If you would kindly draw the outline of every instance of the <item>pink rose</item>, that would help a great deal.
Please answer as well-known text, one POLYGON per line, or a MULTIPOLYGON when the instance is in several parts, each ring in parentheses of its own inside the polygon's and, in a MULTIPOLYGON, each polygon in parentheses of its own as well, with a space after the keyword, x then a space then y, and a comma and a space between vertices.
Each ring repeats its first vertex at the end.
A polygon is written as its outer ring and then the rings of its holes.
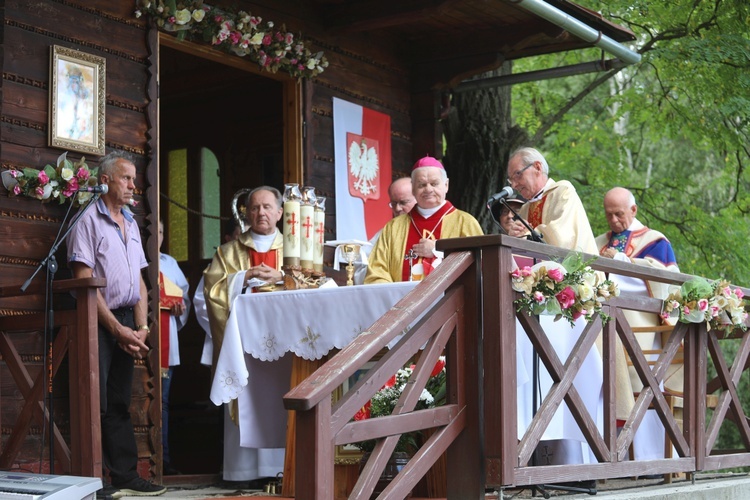
POLYGON ((35 189, 35 197, 39 199, 42 199, 44 194, 44 188, 41 186, 37 186, 35 189))
POLYGON ((525 266, 525 267, 521 269, 521 274, 523 277, 527 277, 532 275, 533 273, 532 269, 529 266, 525 266))
POLYGON ((90 171, 82 167, 77 171, 76 176, 80 181, 85 181, 89 179, 90 175, 90 171))
POLYGON ((738 299, 742 299, 744 297, 744 293, 740 288, 736 288, 734 291, 738 299))
POLYGON ((13 194, 16 195, 20 195, 22 191, 20 185, 16 184, 13 188, 13 194))
POLYGON ((78 191, 79 187, 77 178, 73 177, 68 183, 62 192, 65 197, 70 197, 74 195, 78 191))
POLYGON ((20 171, 16 170, 10 170, 11 174, 14 178, 18 178, 21 174, 20 171))
POLYGON ((698 309, 703 312, 705 312, 708 308, 708 300, 706 299, 702 299, 698 300, 698 309))
POLYGON ((562 309, 567 309, 571 307, 575 302, 576 297, 575 292, 572 288, 568 286, 560 292, 555 296, 562 309))
POLYGON ((48 183, 49 179, 48 175, 44 171, 40 171, 37 177, 40 184, 40 185, 44 185, 48 183))
POLYGON ((267 46, 271 44, 272 40, 271 34, 267 34, 263 37, 262 44, 262 45, 267 46))
POLYGON ((583 315, 583 312, 576 309, 576 310, 573 311, 572 316, 573 319, 576 320, 583 315))
POLYGON ((541 303, 545 301, 545 297, 544 294, 538 291, 537 291, 533 293, 533 298, 537 303, 541 303))
POLYGON ((564 276, 563 272, 559 268, 555 268, 553 269, 549 269, 547 272, 548 276, 554 281, 559 283, 563 280, 564 276))

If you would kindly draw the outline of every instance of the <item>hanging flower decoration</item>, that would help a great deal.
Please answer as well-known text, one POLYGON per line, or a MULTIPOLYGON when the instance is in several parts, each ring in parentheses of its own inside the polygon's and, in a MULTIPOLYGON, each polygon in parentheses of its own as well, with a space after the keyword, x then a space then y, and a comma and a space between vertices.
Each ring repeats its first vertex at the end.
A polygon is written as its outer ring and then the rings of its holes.
POLYGON ((717 280, 712 282, 700 277, 696 277, 687 281, 678 289, 672 292, 664 302, 662 313, 662 318, 678 317, 679 321, 686 323, 698 323, 706 321, 708 331, 712 329, 723 330, 728 333, 737 328, 745 331, 747 327, 746 322, 748 315, 745 308, 744 292, 739 288, 733 288, 726 280, 717 280))
MULTIPOLYGON (((387 416, 392 414, 407 383, 413 372, 415 365, 401 369, 385 383, 383 387, 356 413, 353 419, 359 421, 382 416, 387 416)), ((415 411, 442 405, 445 401, 446 383, 445 357, 441 356, 435 365, 428 381, 419 398, 415 411)), ((394 450, 396 452, 414 452, 418 447, 415 432, 402 434, 394 450)), ((372 451, 375 445, 375 440, 368 440, 352 444, 361 450, 367 452, 372 451)))
POLYGON ((89 186, 97 185, 97 176, 98 168, 90 169, 86 163, 84 157, 74 163, 67 158, 67 151, 58 157, 55 166, 49 164, 40 170, 34 168, 12 169, 2 172, 3 183, 11 196, 25 196, 38 199, 43 202, 57 201, 60 205, 71 199, 75 205, 84 204, 94 195, 88 192, 80 192, 79 189, 89 186))
POLYGON ((609 280, 604 280, 586 264, 578 253, 572 253, 561 263, 550 261, 544 261, 531 267, 518 268, 511 272, 512 287, 515 291, 523 293, 521 297, 515 300, 517 311, 525 311, 528 315, 548 314, 556 316, 555 321, 564 318, 573 326, 578 318, 582 316, 588 321, 592 321, 596 314, 600 314, 605 324, 610 318, 601 312, 602 303, 607 299, 619 296, 619 289, 615 283, 609 280))
POLYGON ((262 18, 241 10, 236 12, 220 9, 206 5, 202 0, 138 0, 135 15, 138 18, 145 15, 154 20, 157 27, 165 31, 176 32, 177 38, 206 42, 222 50, 257 62, 262 69, 273 73, 282 70, 297 78, 312 78, 324 71, 329 64, 322 52, 312 53, 301 39, 293 33, 286 31, 284 24, 278 29, 272 21, 264 22, 262 18))

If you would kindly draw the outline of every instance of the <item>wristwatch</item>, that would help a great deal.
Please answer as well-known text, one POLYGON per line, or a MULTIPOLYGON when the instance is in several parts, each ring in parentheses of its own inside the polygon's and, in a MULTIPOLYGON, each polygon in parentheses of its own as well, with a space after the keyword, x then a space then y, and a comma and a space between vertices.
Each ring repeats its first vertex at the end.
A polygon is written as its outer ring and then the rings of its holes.
POLYGON ((148 333, 150 333, 150 329, 148 325, 144 324, 139 326, 138 326, 137 330, 144 330, 148 333))

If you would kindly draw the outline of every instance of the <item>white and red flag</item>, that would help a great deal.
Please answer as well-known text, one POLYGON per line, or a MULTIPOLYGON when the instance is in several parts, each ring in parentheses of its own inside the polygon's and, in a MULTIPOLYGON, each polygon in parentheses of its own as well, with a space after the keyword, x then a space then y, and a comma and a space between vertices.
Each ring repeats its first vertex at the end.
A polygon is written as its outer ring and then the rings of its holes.
POLYGON ((336 239, 368 241, 392 217, 387 190, 391 180, 391 135, 390 116, 337 98, 333 98, 334 144, 335 149, 336 239))

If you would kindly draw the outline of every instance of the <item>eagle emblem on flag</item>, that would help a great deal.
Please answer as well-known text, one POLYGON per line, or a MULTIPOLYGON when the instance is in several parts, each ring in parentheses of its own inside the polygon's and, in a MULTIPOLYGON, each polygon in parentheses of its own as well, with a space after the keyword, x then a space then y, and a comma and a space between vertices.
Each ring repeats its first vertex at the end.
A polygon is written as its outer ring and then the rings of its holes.
POLYGON ((349 191, 351 196, 358 197, 365 201, 369 199, 380 199, 380 193, 379 189, 380 179, 379 150, 377 140, 351 133, 347 133, 348 152, 347 157, 349 191))

